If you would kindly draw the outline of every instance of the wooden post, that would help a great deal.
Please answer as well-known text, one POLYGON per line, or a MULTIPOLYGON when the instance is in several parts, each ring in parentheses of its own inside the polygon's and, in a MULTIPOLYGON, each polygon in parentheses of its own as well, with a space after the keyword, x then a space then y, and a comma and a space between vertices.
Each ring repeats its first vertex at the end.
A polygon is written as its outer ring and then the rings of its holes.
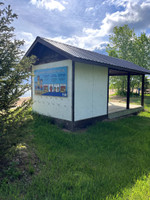
POLYGON ((109 67, 108 70, 108 74, 107 87, 107 114, 108 116, 109 108, 109 67))
MULTIPOLYGON (((33 81, 34 79, 32 74, 31 75, 31 98, 33 101, 33 81)), ((33 67, 31 67, 31 73, 34 73, 33 72, 33 67)))
POLYGON ((72 61, 72 122, 74 122, 74 104, 75 90, 75 63, 76 62, 72 61))
POLYGON ((141 106, 144 106, 144 83, 145 75, 143 73, 142 78, 142 85, 141 98, 141 106))
POLYGON ((127 102, 126 109, 129 109, 130 99, 130 73, 128 73, 127 80, 127 102))

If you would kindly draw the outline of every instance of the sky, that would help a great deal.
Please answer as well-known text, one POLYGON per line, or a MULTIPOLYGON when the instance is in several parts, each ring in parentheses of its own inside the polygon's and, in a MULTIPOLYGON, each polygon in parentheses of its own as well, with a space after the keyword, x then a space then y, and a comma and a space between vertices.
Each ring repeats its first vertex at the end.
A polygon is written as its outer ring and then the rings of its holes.
POLYGON ((150 0, 82 0, 5 0, 5 5, 10 4, 14 13, 18 14, 18 19, 12 24, 15 28, 15 32, 17 39, 24 39, 25 41, 24 49, 26 52, 38 35, 39 36, 47 38, 66 43, 83 48, 102 53, 106 53, 105 48, 109 41, 109 35, 112 34, 113 27, 118 26, 123 26, 124 24, 128 24, 130 28, 134 29, 137 35, 140 35, 141 32, 145 32, 148 35, 150 35, 150 0))
MULTIPOLYGON (((150 0, 82 0, 3 0, 6 5, 10 4, 14 13, 18 14, 18 19, 13 22, 15 29, 16 39, 25 39, 25 44, 23 50, 26 52, 31 45, 33 43, 37 36, 48 38, 65 43, 66 43, 82 48, 94 51, 105 54, 107 54, 105 50, 107 45, 109 41, 109 37, 112 33, 114 26, 122 26, 126 24, 135 31, 136 34, 139 35, 143 32, 150 36, 150 0)), ((31 90, 23 96, 30 96, 31 90)))

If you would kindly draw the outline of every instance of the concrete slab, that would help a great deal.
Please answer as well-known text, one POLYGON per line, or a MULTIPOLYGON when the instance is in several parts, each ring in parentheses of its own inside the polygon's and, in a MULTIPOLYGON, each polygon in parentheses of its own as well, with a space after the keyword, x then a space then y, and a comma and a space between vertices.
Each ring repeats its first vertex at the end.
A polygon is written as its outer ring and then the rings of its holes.
POLYGON ((109 104, 108 112, 109 110, 108 118, 110 119, 119 118, 119 117, 128 115, 132 114, 137 113, 144 110, 144 107, 143 107, 139 105, 130 104, 130 109, 126 109, 126 105, 125 103, 111 102, 109 104))
MULTIPOLYGON (((126 103, 114 102, 110 102, 109 105, 108 112, 111 113, 119 111, 126 110, 126 103)), ((136 108, 140 108, 141 106, 140 105, 130 104, 130 109, 136 108)))

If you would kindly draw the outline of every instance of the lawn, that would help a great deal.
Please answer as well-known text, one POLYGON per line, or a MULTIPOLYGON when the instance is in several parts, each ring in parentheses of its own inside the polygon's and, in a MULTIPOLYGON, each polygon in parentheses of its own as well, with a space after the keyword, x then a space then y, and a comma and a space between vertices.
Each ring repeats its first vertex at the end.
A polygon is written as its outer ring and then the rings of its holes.
POLYGON ((122 199, 127 200, 146 200, 150 199, 150 112, 150 96, 145 97, 146 111, 141 113, 137 116, 128 117, 113 121, 105 122, 100 122, 84 130, 72 133, 63 130, 52 124, 49 119, 35 115, 33 115, 33 119, 27 123, 19 130, 22 134, 20 141, 21 144, 16 147, 16 153, 12 160, 11 166, 5 170, 5 176, 1 179, 0 196, 0 200, 89 200, 109 200, 113 199, 118 200, 122 199), (23 157, 22 160, 23 165, 19 164, 18 155, 23 157))

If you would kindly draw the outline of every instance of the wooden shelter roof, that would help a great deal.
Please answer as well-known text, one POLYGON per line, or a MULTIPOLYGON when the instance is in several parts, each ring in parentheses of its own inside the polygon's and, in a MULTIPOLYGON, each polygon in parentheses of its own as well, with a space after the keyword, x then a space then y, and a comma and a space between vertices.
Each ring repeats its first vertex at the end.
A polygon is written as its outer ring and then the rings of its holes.
MULTIPOLYGON (((44 38, 38 36, 24 56, 28 56, 35 55, 38 57, 40 56, 40 51, 42 54, 42 52, 39 48, 39 44, 40 44, 57 53, 60 55, 61 59, 70 59, 76 62, 91 64, 95 65, 108 67, 110 69, 109 72, 110 75, 125 75, 129 73, 132 75, 137 74, 135 75, 142 74, 150 74, 150 70, 148 70, 133 63, 122 59, 120 59, 105 55, 95 52, 83 49, 73 46, 59 42, 44 38)), ((51 53, 49 51, 49 53, 47 56, 51 53)))

